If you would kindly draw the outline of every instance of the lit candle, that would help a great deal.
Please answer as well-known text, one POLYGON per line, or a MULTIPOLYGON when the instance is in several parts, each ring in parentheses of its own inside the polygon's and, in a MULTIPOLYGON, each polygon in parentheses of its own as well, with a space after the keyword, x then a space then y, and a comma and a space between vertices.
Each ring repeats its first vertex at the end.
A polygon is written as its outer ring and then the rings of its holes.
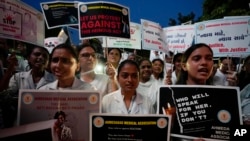
POLYGON ((175 114, 175 108, 173 107, 171 107, 170 103, 167 103, 166 113, 167 115, 171 115, 175 114))

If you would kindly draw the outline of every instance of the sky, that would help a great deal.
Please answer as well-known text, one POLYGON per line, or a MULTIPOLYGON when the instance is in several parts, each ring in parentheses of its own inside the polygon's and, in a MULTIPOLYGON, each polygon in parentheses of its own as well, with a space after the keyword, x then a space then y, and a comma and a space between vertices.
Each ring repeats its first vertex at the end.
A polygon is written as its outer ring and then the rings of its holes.
MULTIPOLYGON (((186 15, 191 13, 191 12, 195 13, 196 17, 194 18, 196 19, 202 15, 202 9, 203 1, 205 0, 108 0, 110 2, 116 3, 125 6, 129 8, 130 12, 130 20, 131 22, 140 23, 140 20, 143 19, 151 21, 158 23, 163 27, 167 27, 170 18, 177 20, 178 14, 179 13, 183 14, 181 15, 186 15)), ((22 1, 40 11, 41 11, 40 4, 40 2, 49 2, 53 0, 20 0, 22 1)), ((80 2, 87 2, 98 1, 96 0, 87 0, 83 1, 80 2)), ((63 1, 67 1, 65 0, 60 0, 63 1)), ((72 0, 67 0, 70 1, 74 1, 72 0)))

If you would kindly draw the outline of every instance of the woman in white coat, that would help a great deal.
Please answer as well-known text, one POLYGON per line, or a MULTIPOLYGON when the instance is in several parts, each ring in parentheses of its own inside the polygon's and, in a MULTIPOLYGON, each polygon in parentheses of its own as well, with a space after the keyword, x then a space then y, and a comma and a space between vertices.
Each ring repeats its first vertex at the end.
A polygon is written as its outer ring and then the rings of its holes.
POLYGON ((147 97, 142 95, 136 91, 137 86, 138 88, 139 80, 139 67, 136 62, 135 62, 131 60, 126 60, 122 62, 121 63, 118 68, 117 80, 120 86, 118 90, 108 94, 103 97, 102 102, 102 113, 107 113, 126 114, 154 114, 155 112, 152 101, 147 97))
POLYGON ((51 57, 50 68, 52 73, 56 76, 57 80, 41 87, 40 89, 45 90, 66 90, 64 89, 71 90, 94 90, 90 84, 82 81, 75 76, 76 72, 79 71, 80 67, 77 50, 73 47, 67 44, 61 44, 57 46, 52 50, 51 57))

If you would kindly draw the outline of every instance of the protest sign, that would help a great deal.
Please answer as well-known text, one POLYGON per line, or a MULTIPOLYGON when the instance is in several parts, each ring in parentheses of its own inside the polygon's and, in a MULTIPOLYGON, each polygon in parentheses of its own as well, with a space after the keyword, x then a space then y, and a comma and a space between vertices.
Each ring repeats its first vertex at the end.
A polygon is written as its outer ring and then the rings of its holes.
POLYGON ((249 55, 250 51, 250 27, 249 25, 250 17, 244 17, 244 16, 241 18, 237 17, 233 18, 229 18, 213 20, 209 21, 199 22, 195 24, 196 30, 196 42, 201 43, 205 43, 209 45, 212 49, 214 54, 214 57, 225 57, 229 56, 234 57, 243 57, 243 58, 249 55))
POLYGON ((102 114, 92 113, 90 116, 90 141, 99 141, 100 139, 105 140, 135 140, 152 141, 156 139, 158 140, 156 141, 169 141, 170 129, 170 117, 165 115, 128 115, 106 114, 102 114), (154 131, 154 133, 151 132, 154 131))
POLYGON ((159 100, 158 108, 157 109, 160 114, 164 113, 172 115, 173 119, 173 127, 171 131, 173 136, 181 136, 181 135, 197 137, 217 139, 228 140, 230 139, 230 128, 242 124, 241 111, 240 105, 239 90, 237 87, 222 87, 212 86, 190 85, 174 85, 169 87, 165 86, 160 87, 158 100, 159 100))
POLYGON ((26 4, 21 1, 11 0, 3 0, 5 1, 1 1, 0 8, 0 37, 16 40, 18 40, 26 42, 32 44, 43 46, 44 32, 44 22, 43 18, 42 13, 33 8, 26 4))
POLYGON ((93 112, 100 112, 100 94, 96 92, 87 91, 79 90, 62 90, 64 91, 56 90, 25 90, 21 89, 19 93, 18 110, 18 117, 17 124, 20 125, 42 121, 48 120, 56 118, 56 112, 63 111, 66 115, 65 124, 71 131, 73 140, 84 141, 89 141, 89 114, 93 112))
POLYGON ((77 18, 81 21, 79 23, 80 37, 81 39, 86 38, 92 38, 100 36, 109 36, 113 37, 130 38, 130 17, 129 8, 115 3, 107 2, 102 1, 104 2, 96 1, 98 2, 91 2, 79 3, 78 7, 79 9, 79 18, 77 18))
POLYGON ((40 3, 41 8, 43 13, 46 24, 48 29, 50 29, 58 27, 69 26, 78 25, 79 20, 77 19, 78 17, 78 12, 77 5, 78 7, 78 2, 62 1, 53 1, 51 2, 44 2, 40 3))

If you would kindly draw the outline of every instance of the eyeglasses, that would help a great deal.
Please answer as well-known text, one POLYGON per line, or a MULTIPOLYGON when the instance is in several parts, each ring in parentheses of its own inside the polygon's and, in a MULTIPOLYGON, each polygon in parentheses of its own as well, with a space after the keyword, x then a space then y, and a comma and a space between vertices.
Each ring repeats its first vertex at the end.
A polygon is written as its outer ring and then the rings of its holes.
POLYGON ((90 56, 94 58, 97 58, 98 56, 98 54, 94 53, 85 53, 81 54, 81 57, 89 58, 90 56))

